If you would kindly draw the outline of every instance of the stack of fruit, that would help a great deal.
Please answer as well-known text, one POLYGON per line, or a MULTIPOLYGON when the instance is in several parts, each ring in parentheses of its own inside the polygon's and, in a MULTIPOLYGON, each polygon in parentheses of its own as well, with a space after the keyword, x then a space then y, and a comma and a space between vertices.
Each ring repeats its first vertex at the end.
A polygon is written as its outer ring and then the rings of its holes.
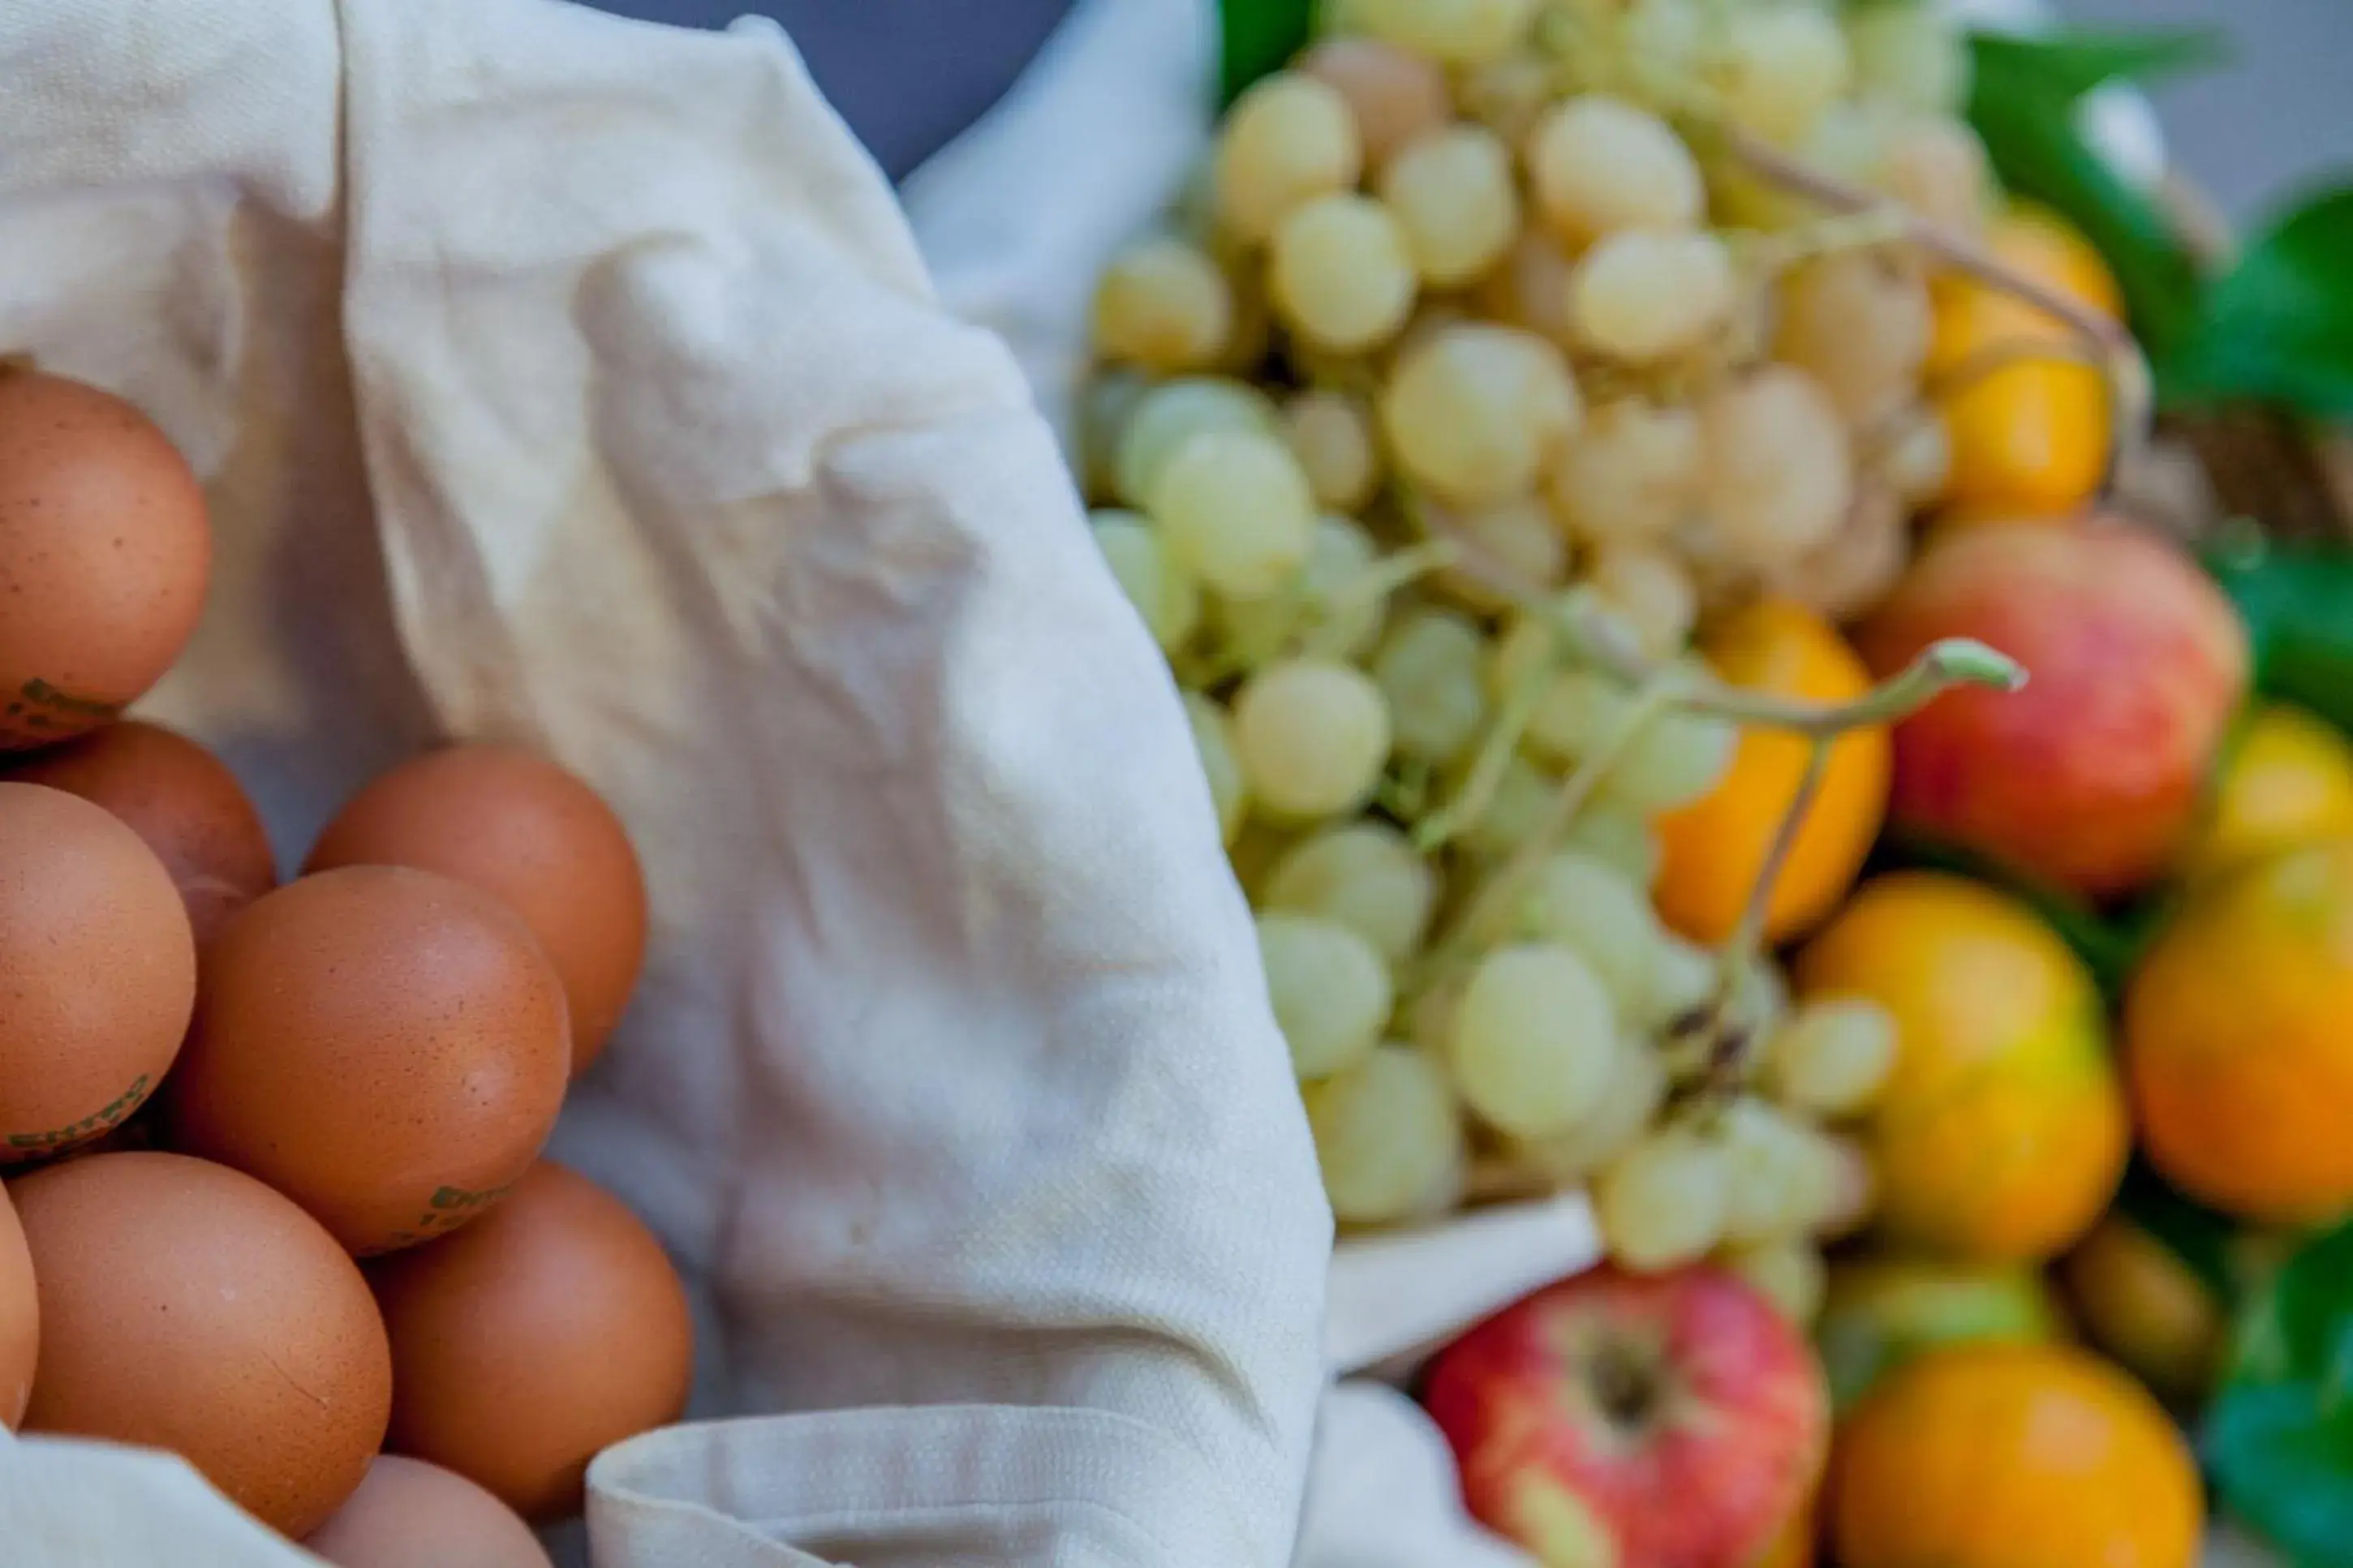
MULTIPOLYGON (((1767 951, 1831 910, 1876 837, 1889 763, 1883 720, 1936 688, 1926 665, 1879 689, 1833 624, 1878 602, 1910 559, 1910 516, 1947 486, 1948 426, 1968 445, 1988 422, 1937 398, 1981 398, 1988 290, 1931 275, 1915 227, 1973 245, 1992 215, 1983 154, 1955 112, 1965 68, 1959 40, 1926 10, 1891 5, 1841 19, 1813 5, 1369 3, 1337 9, 1329 36, 1239 98, 1176 227, 1122 254, 1101 285, 1090 475, 1096 540, 1180 678, 1234 863, 1259 911, 1262 953, 1340 1220, 1356 1226, 1423 1219, 1474 1198, 1591 1184, 1610 1254, 1648 1269, 1722 1255, 1802 1315, 1820 1289, 1818 1242, 1858 1219, 1870 1181, 1844 1123, 1868 1108, 1894 1062, 1887 1011, 1845 994, 1792 1008, 1767 951), (1834 164, 1862 206, 1810 205, 1778 168, 1784 147, 1834 164)), ((2084 486, 2097 481, 2105 394, 2096 369, 2063 362, 2092 396, 2084 486)))
POLYGON ((2158 1402, 2194 1399, 2222 1358, 2215 1285, 2151 1234, 2146 1196, 2274 1225, 2332 1216, 2353 1200, 2353 1075, 2322 1020, 2353 978, 2353 851, 2308 843, 2353 827, 2353 755, 2292 710, 2260 709, 2230 746, 2252 673, 2246 627, 2187 554, 2103 510, 2113 467, 2144 436, 2147 377, 2102 258, 2063 221, 2001 196, 1961 109, 1971 57, 1935 6, 1778 0, 1351 0, 1296 60, 1242 91, 1172 226, 1119 257, 1101 287, 1086 470, 1098 542, 1183 686, 1232 861, 1259 914, 1262 952, 1337 1216, 1352 1228, 1425 1220, 1469 1202, 1588 1185, 1610 1260, 1482 1324, 1434 1363, 1425 1396, 1455 1447, 1472 1510, 1546 1561, 1746 1566, 1813 1560, 1812 1491, 1828 1469, 1827 1531, 1847 1568, 2111 1562, 2187 1568, 2203 1513, 2189 1449, 2158 1402), (2070 1321, 2132 1374, 2062 1342, 2070 1321), (2137 1127, 2148 1166, 2119 1204, 2137 1127))

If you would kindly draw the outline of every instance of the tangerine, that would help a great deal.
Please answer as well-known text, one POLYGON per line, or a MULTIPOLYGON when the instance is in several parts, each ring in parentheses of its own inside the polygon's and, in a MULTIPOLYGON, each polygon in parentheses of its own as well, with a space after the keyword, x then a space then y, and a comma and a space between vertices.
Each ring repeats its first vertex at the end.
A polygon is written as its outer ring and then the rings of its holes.
POLYGON ((1981 1342, 1939 1349, 1907 1363, 1867 1396, 1841 1431, 1832 1464, 1831 1518, 1835 1555, 1848 1568, 2192 1568, 2199 1548, 2204 1504, 2188 1445, 2152 1397, 2122 1372, 2072 1346, 1981 1342))
POLYGON ((2329 724, 2305 710, 2284 703, 2263 702, 2252 710, 2222 766, 2209 811, 2182 856, 2182 869, 2190 876, 2208 875, 2254 860, 2270 850, 2353 833, 2353 744, 2329 724))
MULTIPOLYGON (((1710 793, 1656 824, 1662 854, 1654 893, 1659 912, 1674 930, 1692 941, 1717 943, 1732 933, 1806 770, 1810 741, 1790 731, 1752 727, 1744 731, 1727 772, 1710 793)), ((1882 726, 1850 731, 1832 743, 1823 776, 1767 900, 1765 935, 1776 942, 1801 934, 1829 914, 1854 882, 1885 816, 1892 763, 1888 733, 1882 726)), ((1826 618, 1793 600, 1766 597, 1735 612, 1711 629, 1700 647, 1717 677, 1733 686, 1827 705, 1853 700, 1872 689, 1871 676, 1859 657, 1826 618)))
POLYGON ((2353 838, 2286 849, 2198 887, 2147 953, 2128 987, 2124 1015, 2129 1079, 2149 1159, 2170 1181, 2211 1205, 2243 1218, 2284 1223, 2328 1218, 2353 1199, 2353 1036, 2344 1023, 2353 1005, 2353 838))
POLYGON ((1878 1224, 1893 1239, 1983 1262, 2041 1260, 2061 1252, 2099 1219, 2121 1180, 2130 1136, 2123 1095, 2107 1052, 2101 999, 2092 976, 2075 954, 2021 902, 1979 884, 1942 873, 1900 872, 1869 883, 1800 954, 1794 971, 1800 995, 1860 994, 1883 1005, 1898 1025, 1897 1063, 1865 1128, 1880 1183, 1878 1224))

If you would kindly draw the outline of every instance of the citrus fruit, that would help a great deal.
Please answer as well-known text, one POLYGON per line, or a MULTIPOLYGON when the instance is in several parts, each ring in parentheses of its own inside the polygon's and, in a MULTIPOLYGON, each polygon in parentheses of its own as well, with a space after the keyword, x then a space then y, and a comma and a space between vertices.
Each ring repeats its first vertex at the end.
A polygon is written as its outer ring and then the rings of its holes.
POLYGON ((2150 1160, 2173 1183, 2211 1205, 2243 1218, 2285 1222, 2327 1218, 2353 1200, 2353 1035, 2345 1023, 2353 1007, 2353 840, 2336 840, 2283 851, 2198 888, 2143 961, 2127 991, 2124 1019, 2129 1077, 2150 1160))
POLYGON ((2106 1052, 2101 1002, 2091 975, 2067 946, 2017 900, 1959 877, 1906 871, 1869 883, 1801 953, 1795 970, 1800 995, 1856 994, 1879 1002, 1897 1022, 1898 1047, 1894 1069, 1865 1129, 1880 1180, 1879 1225, 1892 1239, 1983 1261, 2042 1259, 2060 1252, 2098 1219, 2121 1178, 2129 1138, 2123 1098, 2106 1052))
POLYGON ((2185 1441, 2150 1395, 2121 1371, 2065 1345, 1978 1344, 1941 1348, 1905 1365, 1865 1399, 1841 1429, 1831 1468, 1833 1548, 1845 1568, 2192 1568, 2204 1513, 2197 1472, 2185 1441))
MULTIPOLYGON (((1960 509, 2032 514, 2064 513, 2088 501, 2105 475, 2111 441, 2110 396, 2102 369, 2082 357, 2078 338, 2060 319, 2002 290, 1954 273, 1934 285, 1935 325, 1926 373, 1932 385, 1944 377, 1954 385, 1940 400, 1951 451, 1947 499, 1960 509)), ((2061 219, 2039 209, 2020 207, 1996 219, 1984 239, 1993 257, 2037 282, 2114 317, 2120 308, 2116 287, 2095 249, 2061 219)))
MULTIPOLYGON (((1807 767, 1810 742, 1788 731, 1752 727, 1744 731, 1728 771, 1710 793, 1657 824, 1663 856, 1654 894, 1660 912, 1677 931, 1696 942, 1719 942, 1732 931, 1807 767)), ((1852 885, 1878 832, 1884 813, 1891 763, 1887 731, 1874 728, 1851 731, 1833 743, 1823 778, 1769 896, 1765 927, 1769 941, 1799 935, 1827 915, 1852 885)), ((1725 617, 1702 641, 1701 650, 1718 677, 1731 685, 1821 704, 1852 700, 1871 689, 1870 674, 1836 629, 1817 613, 1790 600, 1767 597, 1725 617)))
POLYGON ((2189 876, 2205 876, 2245 863, 2270 850, 2353 833, 2353 744, 2330 725, 2301 709, 2283 703, 2262 702, 2251 711, 2223 763, 2210 809, 2181 858, 2181 868, 2189 876))

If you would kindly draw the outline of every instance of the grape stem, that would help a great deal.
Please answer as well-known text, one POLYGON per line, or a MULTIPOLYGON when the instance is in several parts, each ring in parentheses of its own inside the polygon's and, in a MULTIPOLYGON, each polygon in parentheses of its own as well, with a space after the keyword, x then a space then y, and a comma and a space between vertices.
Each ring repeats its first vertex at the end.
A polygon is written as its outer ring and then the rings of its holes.
POLYGON ((1344 652, 1335 632, 1413 582, 1457 564, 1461 555, 1461 545, 1450 539, 1434 539, 1395 552, 1357 574, 1333 592, 1321 606, 1313 606, 1317 625, 1303 637, 1302 652, 1335 658, 1344 652))
POLYGON ((1548 659, 1526 670, 1506 694, 1501 711, 1484 737, 1461 787, 1444 807, 1419 825, 1414 835, 1416 847, 1424 853, 1434 851, 1479 824, 1492 806, 1496 792, 1543 698, 1554 671, 1548 659))
POLYGON ((1757 175, 1841 214, 1893 211, 1902 219, 1899 238, 1921 248, 1947 265, 2052 316, 2094 347, 2112 393, 2114 427, 2103 491, 2110 489, 2127 458, 2143 445, 2154 414, 2154 383, 2145 357, 2124 323, 2015 269, 1966 237, 1878 195, 1824 174, 1736 126, 1716 127, 1727 151, 1757 175))

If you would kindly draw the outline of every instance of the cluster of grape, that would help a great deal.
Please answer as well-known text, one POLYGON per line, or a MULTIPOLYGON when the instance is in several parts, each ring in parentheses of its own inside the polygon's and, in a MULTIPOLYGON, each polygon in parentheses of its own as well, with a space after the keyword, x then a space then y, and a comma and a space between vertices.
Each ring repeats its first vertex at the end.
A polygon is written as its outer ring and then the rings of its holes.
POLYGON ((1967 57, 1935 12, 1894 0, 1843 12, 1812 0, 1350 0, 1327 6, 1327 36, 1236 101, 1170 230, 1127 248, 1100 284, 1084 458, 1098 543, 1179 676, 1236 868, 1260 912, 1261 947, 1339 1217, 1353 1226, 1425 1218, 1483 1193, 1589 1183, 1611 1254, 1642 1268, 1727 1253, 1800 1311, 1817 1280, 1816 1239, 1856 1219, 1869 1181, 1852 1145, 1822 1129, 1872 1099, 1894 1056, 1886 1018, 1856 1003, 1789 1010, 1768 960, 1709 952, 1664 928, 1651 908, 1655 819, 1716 786, 1738 741, 1734 724, 1678 696, 1694 629, 1713 607, 1768 591, 1843 616, 1882 595, 1905 564, 1909 515, 1943 483, 1943 437, 1920 384, 1933 323, 1924 267, 1902 239, 1906 213, 1968 230, 1988 198, 1983 152, 1956 116, 1967 57), (1861 213, 1809 206, 1738 154, 1762 144, 1881 200, 1861 213))

